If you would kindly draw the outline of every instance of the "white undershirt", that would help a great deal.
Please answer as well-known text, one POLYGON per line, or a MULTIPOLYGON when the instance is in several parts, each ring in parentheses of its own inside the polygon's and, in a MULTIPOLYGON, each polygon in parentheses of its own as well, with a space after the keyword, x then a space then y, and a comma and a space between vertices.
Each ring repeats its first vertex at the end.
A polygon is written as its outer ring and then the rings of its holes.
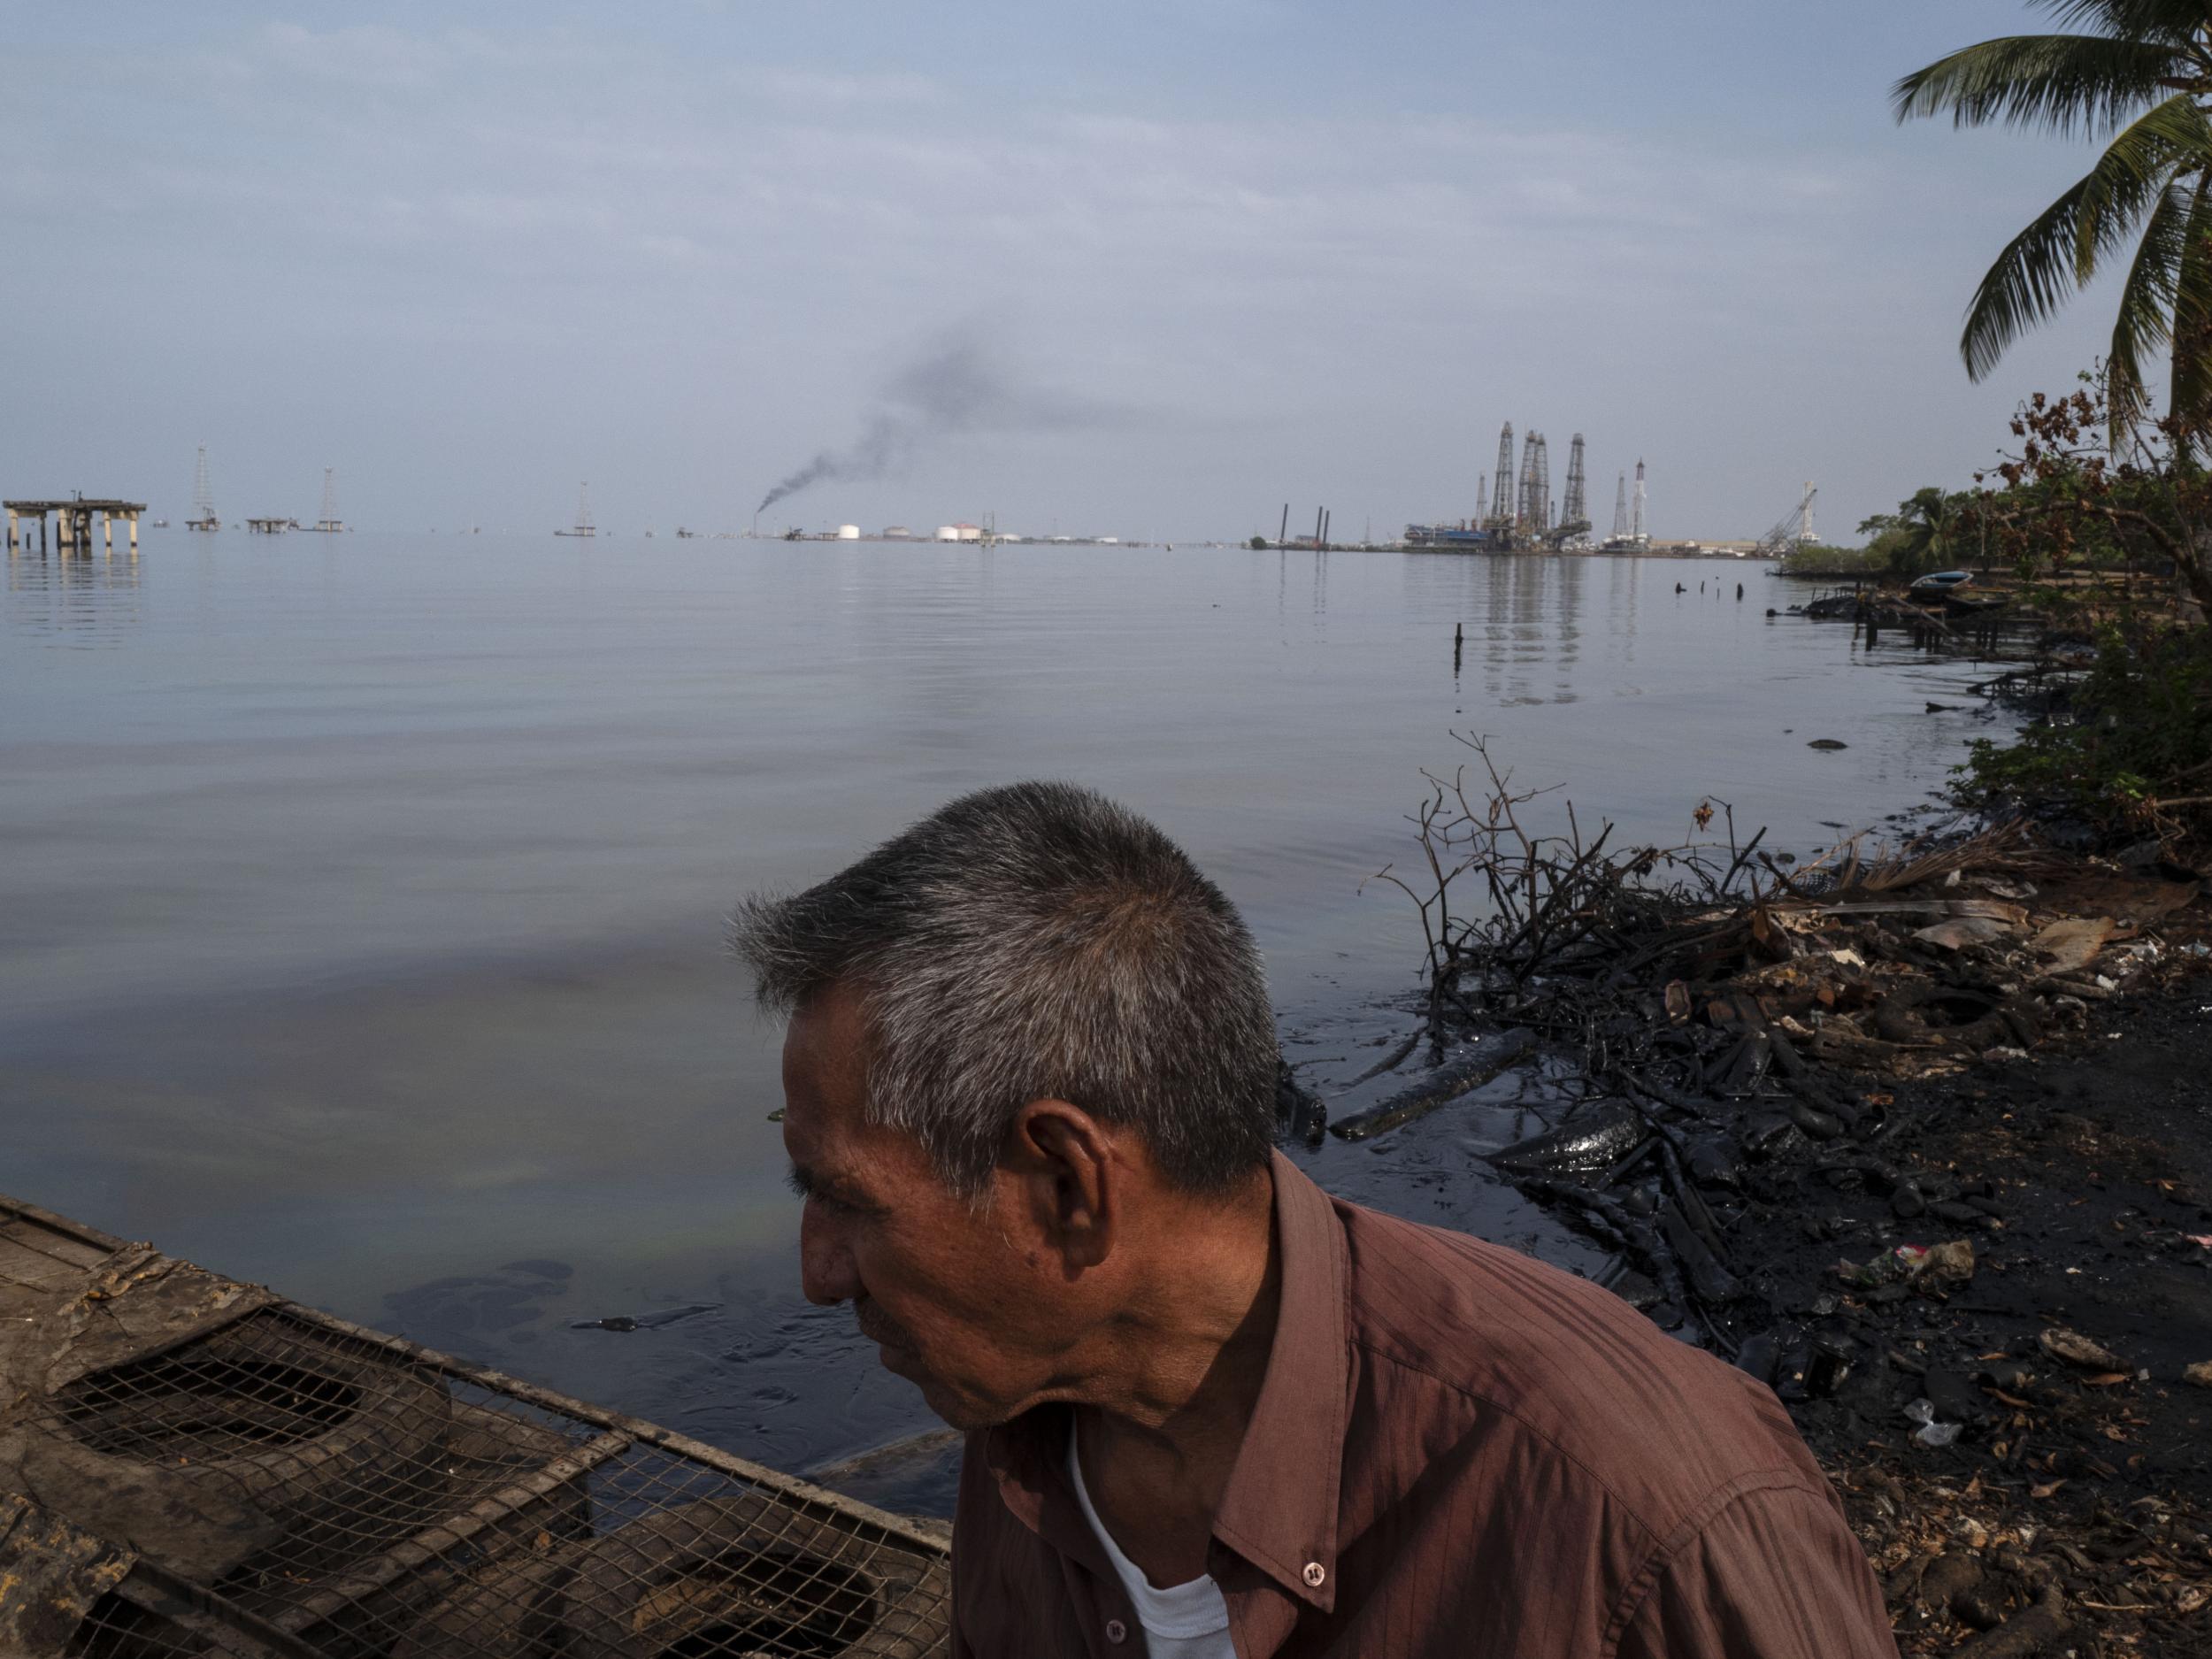
POLYGON ((1228 1613, 1223 1594, 1209 1573, 1169 1589, 1154 1588, 1140 1568, 1126 1557, 1099 1517, 1083 1480, 1075 1429, 1071 1426, 1067 1466, 1075 1497, 1089 1526, 1101 1543, 1145 1632, 1149 1659, 1237 1659, 1229 1631, 1228 1613))

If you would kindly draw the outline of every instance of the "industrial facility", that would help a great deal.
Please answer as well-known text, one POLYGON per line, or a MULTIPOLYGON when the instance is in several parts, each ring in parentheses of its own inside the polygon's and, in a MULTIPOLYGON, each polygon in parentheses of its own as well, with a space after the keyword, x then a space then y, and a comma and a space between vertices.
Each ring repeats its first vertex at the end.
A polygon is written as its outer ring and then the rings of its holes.
MULTIPOLYGON (((1587 513, 1585 439, 1578 432, 1571 439, 1563 500, 1552 495, 1548 439, 1532 427, 1524 437, 1517 467, 1512 422, 1502 426, 1494 472, 1479 476, 1474 518, 1454 524, 1406 526, 1405 541, 1409 546, 1500 551, 1548 551, 1590 548, 1592 526, 1587 513)), ((1644 464, 1638 462, 1634 526, 1617 510, 1614 537, 1604 544, 1606 550, 1630 550, 1648 541, 1642 528, 1644 464), (1617 549, 1614 542, 1633 538, 1617 549)), ((1624 474, 1622 505, 1625 504, 1625 478, 1624 474)))
POLYGON ((1587 508, 1584 435, 1571 437, 1563 497, 1555 501, 1551 494, 1548 443, 1543 433, 1531 428, 1523 437, 1517 465, 1514 426, 1509 420, 1501 432, 1494 472, 1479 476, 1472 518, 1437 524, 1409 524, 1404 528, 1404 546, 1419 549, 1498 552, 1581 552, 1776 557, 1816 540, 1812 514, 1817 488, 1809 480, 1799 501, 1763 536, 1738 542, 1683 541, 1655 544, 1648 525, 1646 464, 1640 457, 1632 472, 1619 473, 1610 534, 1594 541, 1587 508))

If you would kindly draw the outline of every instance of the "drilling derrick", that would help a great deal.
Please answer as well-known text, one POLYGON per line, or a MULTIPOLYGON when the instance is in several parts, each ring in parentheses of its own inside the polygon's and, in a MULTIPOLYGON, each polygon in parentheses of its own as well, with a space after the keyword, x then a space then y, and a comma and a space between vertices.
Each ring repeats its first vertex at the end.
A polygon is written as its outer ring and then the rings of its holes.
POLYGON ((1552 519, 1552 500, 1549 487, 1548 442, 1542 433, 1532 434, 1534 452, 1532 487, 1530 530, 1540 537, 1548 534, 1552 519))
POLYGON ((1647 505, 1645 463, 1640 457, 1636 465, 1631 532, 1631 538, 1640 543, 1647 538, 1646 521, 1646 509, 1647 505))
POLYGON ((316 529, 326 532, 334 532, 343 528, 337 511, 334 485, 334 469, 326 466, 321 501, 316 529))
POLYGON ((1584 436, 1578 433, 1571 439, 1562 511, 1551 535, 1555 546, 1585 540, 1590 527, 1586 509, 1584 436))
POLYGON ((204 442, 197 449, 193 498, 193 514, 187 521, 188 530, 212 531, 221 528, 213 506, 206 453, 206 446, 204 442))
POLYGON ((1610 540, 1617 542, 1625 541, 1630 534, 1629 525, 1626 475, 1624 472, 1619 476, 1617 487, 1617 497, 1612 532, 1610 540))
POLYGON ((1495 467, 1491 475, 1492 486, 1490 510, 1492 522, 1501 529, 1510 530, 1515 515, 1512 490, 1514 475, 1513 429, 1509 420, 1502 426, 1495 467))
POLYGON ((1532 528, 1537 511, 1535 492, 1535 470, 1538 447, 1540 441, 1539 434, 1531 430, 1524 439, 1513 521, 1517 539, 1532 528))

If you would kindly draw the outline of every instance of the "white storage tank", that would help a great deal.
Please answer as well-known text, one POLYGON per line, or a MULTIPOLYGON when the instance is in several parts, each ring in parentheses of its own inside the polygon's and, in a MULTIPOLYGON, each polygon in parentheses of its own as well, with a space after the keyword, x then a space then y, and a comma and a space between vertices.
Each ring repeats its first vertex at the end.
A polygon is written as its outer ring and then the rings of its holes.
POLYGON ((961 528, 957 526, 941 526, 936 530, 934 539, 939 541, 956 542, 962 539, 961 528))
POLYGON ((857 526, 849 524, 839 526, 835 538, 841 541, 858 541, 862 533, 857 526))

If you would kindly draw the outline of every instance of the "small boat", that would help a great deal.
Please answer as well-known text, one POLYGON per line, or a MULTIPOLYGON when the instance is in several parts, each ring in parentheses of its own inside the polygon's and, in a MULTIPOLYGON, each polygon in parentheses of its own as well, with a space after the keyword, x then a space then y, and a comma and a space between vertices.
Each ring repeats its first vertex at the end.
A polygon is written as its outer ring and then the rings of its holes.
POLYGON ((1970 571, 1951 570, 1931 572, 1916 579, 1909 586, 1908 592, 1924 596, 1945 594, 1973 583, 1974 578, 1970 571))

